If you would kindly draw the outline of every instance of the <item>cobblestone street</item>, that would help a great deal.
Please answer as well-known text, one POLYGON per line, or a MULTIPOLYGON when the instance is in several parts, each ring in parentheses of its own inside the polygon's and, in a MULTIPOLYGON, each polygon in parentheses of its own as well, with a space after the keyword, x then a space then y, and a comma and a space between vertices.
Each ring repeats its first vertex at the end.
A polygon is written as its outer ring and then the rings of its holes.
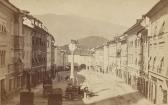
POLYGON ((146 99, 141 95, 139 94, 137 90, 134 90, 129 86, 124 83, 124 81, 116 77, 111 73, 107 74, 98 73, 93 71, 83 71, 79 73, 86 77, 86 83, 89 88, 89 90, 95 93, 96 95, 96 96, 88 98, 88 99, 83 100, 86 104, 95 105, 153 105, 146 99))
MULTIPOLYGON (((140 94, 137 90, 133 90, 130 86, 126 85, 122 80, 116 77, 111 73, 107 74, 104 74, 93 71, 84 70, 82 71, 81 71, 76 74, 78 78, 79 84, 86 86, 90 89, 88 90, 92 92, 96 95, 94 96, 86 98, 88 99, 76 100, 71 101, 69 100, 63 99, 63 105, 143 105, 154 105, 151 103, 140 94)), ((32 90, 35 94, 34 105, 47 105, 48 99, 48 98, 43 96, 42 92, 43 90, 42 85, 40 85, 35 88, 32 89, 32 90)), ((68 75, 69 75, 69 72, 65 72, 58 75, 63 75, 63 76, 61 81, 58 81, 58 79, 54 79, 53 82, 53 88, 62 88, 63 92, 63 96, 68 82, 63 79, 68 75)), ((19 94, 15 96, 15 97, 8 101, 2 104, 5 105, 18 105, 19 103, 19 94)))

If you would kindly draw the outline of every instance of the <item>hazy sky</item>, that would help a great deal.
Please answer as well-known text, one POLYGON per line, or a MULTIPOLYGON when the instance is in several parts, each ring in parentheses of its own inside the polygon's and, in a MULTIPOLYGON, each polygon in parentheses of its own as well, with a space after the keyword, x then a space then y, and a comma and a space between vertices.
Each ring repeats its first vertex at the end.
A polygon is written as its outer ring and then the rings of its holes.
POLYGON ((83 17, 87 17, 100 20, 108 21, 113 23, 118 24, 129 27, 133 24, 134 24, 137 18, 139 18, 149 10, 151 9, 153 5, 157 3, 160 0, 9 0, 14 4, 22 9, 25 9, 29 11, 33 14, 44 14, 48 13, 63 14, 73 14, 78 15, 83 17))

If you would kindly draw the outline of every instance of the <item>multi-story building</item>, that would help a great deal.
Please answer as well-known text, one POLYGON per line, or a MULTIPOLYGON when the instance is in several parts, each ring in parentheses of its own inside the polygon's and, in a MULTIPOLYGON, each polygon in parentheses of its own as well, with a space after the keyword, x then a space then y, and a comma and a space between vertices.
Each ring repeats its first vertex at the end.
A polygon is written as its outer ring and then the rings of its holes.
POLYGON ((108 73, 109 71, 109 42, 108 42, 104 44, 104 53, 103 51, 104 55, 103 53, 104 57, 103 55, 104 61, 103 59, 104 63, 103 61, 104 65, 103 64, 104 68, 103 66, 104 72, 108 73))
POLYGON ((61 52, 61 48, 60 48, 57 46, 56 45, 55 52, 55 60, 56 68, 63 66, 63 55, 62 57, 63 54, 61 52))
POLYGON ((49 67, 51 70, 51 65, 53 61, 50 59, 55 55, 51 54, 52 52, 51 45, 55 44, 54 43, 54 39, 53 36, 48 33, 47 28, 43 25, 41 21, 30 15, 28 11, 22 10, 19 9, 12 4, 7 0, 0 0, 0 103, 1 105, 1 100, 3 100, 7 98, 7 96, 11 96, 11 95, 25 86, 26 80, 25 71, 31 74, 31 85, 34 86, 45 78, 47 70, 47 57, 49 58, 48 63, 50 63, 49 67), (50 48, 47 49, 47 40, 48 36, 50 37, 49 42, 50 40, 50 48), (49 55, 47 55, 47 51, 51 51, 49 55))
POLYGON ((23 29, 24 43, 23 59, 24 66, 24 76, 22 77, 21 86, 23 87, 27 85, 25 83, 27 82, 26 77, 26 72, 25 74, 26 71, 30 71, 32 66, 32 36, 33 28, 27 24, 26 25, 26 21, 27 21, 29 20, 24 17, 23 25, 23 29))
POLYGON ((31 76, 31 84, 32 86, 36 86, 39 83, 44 79, 48 77, 47 66, 47 37, 49 34, 46 27, 42 24, 42 22, 32 16, 28 15, 30 16, 28 16, 31 21, 33 26, 32 39, 32 67, 30 72, 31 76))
POLYGON ((55 40, 53 36, 52 38, 51 47, 51 76, 54 77, 55 77, 56 64, 55 61, 56 61, 55 56, 55 52, 56 46, 53 44, 55 44, 55 40))
POLYGON ((60 47, 56 46, 55 51, 55 60, 56 70, 59 70, 64 69, 65 66, 67 66, 70 59, 69 57, 70 57, 67 52, 68 51, 64 50, 60 47))
POLYGON ((117 49, 116 44, 117 44, 115 39, 114 39, 110 41, 109 42, 109 71, 113 71, 111 72, 115 73, 117 67, 116 64, 116 51, 117 49))
POLYGON ((108 48, 108 53, 107 52, 107 45, 104 46, 105 51, 99 49, 101 48, 96 48, 96 50, 94 54, 94 62, 96 62, 96 65, 101 65, 103 61, 104 63, 104 70, 106 70, 106 66, 108 65, 109 71, 116 71, 115 73, 120 77, 124 78, 124 80, 134 88, 138 89, 142 94, 150 100, 155 103, 162 104, 167 104, 168 102, 168 65, 166 65, 166 62, 168 62, 168 53, 167 55, 168 47, 168 39, 167 34, 168 28, 167 24, 168 16, 168 1, 166 0, 160 0, 151 10, 142 17, 142 19, 138 19, 137 22, 124 33, 123 32, 124 37, 123 39, 121 35, 116 39, 109 41, 108 48), (109 64, 106 63, 109 59, 109 64), (108 59, 107 60, 107 55, 108 55, 108 59))
POLYGON ((127 66, 127 60, 128 62, 127 55, 127 37, 125 35, 121 35, 123 36, 120 36, 120 42, 119 40, 120 46, 120 50, 118 50, 118 53, 120 53, 120 70, 121 68, 120 77, 123 78, 127 83, 127 73, 128 75, 127 66))
POLYGON ((141 41, 139 37, 138 38, 139 33, 143 28, 143 26, 141 24, 142 19, 138 19, 137 22, 124 33, 125 34, 127 35, 127 43, 128 49, 127 47, 128 61, 127 70, 129 71, 128 78, 128 84, 132 85, 133 88, 137 88, 137 84, 138 78, 140 75, 140 70, 141 64, 140 66, 141 60, 141 41))
POLYGON ((94 49, 94 54, 93 55, 95 59, 95 66, 98 71, 103 72, 104 72, 103 67, 104 69, 104 46, 102 45, 103 46, 99 46, 94 49))
POLYGON ((136 50, 140 52, 139 55, 139 69, 140 71, 139 70, 138 85, 137 83, 138 87, 137 88, 147 99, 148 95, 148 82, 149 84, 148 79, 148 57, 149 53, 148 42, 148 31, 147 26, 148 28, 147 24, 148 20, 143 16, 142 15, 142 19, 140 23, 139 28, 137 35, 137 37, 139 41, 139 48, 136 50))
MULTIPOLYGON (((52 60, 52 56, 53 56, 52 53, 52 47, 54 44, 54 37, 50 34, 48 34, 47 39, 47 69, 46 70, 49 74, 50 75, 51 74, 51 70, 52 64, 53 63, 52 60)), ((53 58, 54 58, 55 57, 53 57, 53 58)))
MULTIPOLYGON (((88 67, 88 70, 91 65, 92 61, 91 60, 92 56, 91 55, 91 51, 87 49, 78 48, 75 52, 74 55, 74 62, 75 66, 81 67, 79 66, 84 65, 86 66, 84 67, 88 67)), ((72 60, 72 55, 68 55, 68 59, 69 65, 72 60)))
POLYGON ((168 1, 166 0, 160 0, 147 14, 146 12, 146 17, 149 18, 148 39, 149 37, 149 58, 148 63, 149 61, 149 67, 148 65, 150 83, 149 86, 149 98, 152 102, 157 103, 159 104, 168 103, 168 65, 165 64, 168 62, 168 53, 167 55, 168 47, 168 33, 167 35, 168 29, 168 25, 167 27, 168 21, 168 1))
POLYGON ((119 36, 115 38, 116 44, 116 75, 120 77, 121 79, 122 77, 121 64, 121 44, 120 37, 119 36))
POLYGON ((0 92, 1 90, 0 100, 2 99, 9 94, 10 94, 16 91, 21 85, 20 81, 21 79, 22 74, 21 73, 23 69, 23 63, 22 59, 23 45, 22 26, 22 17, 20 13, 20 10, 14 6, 7 0, 1 0, 0 3, 0 92))

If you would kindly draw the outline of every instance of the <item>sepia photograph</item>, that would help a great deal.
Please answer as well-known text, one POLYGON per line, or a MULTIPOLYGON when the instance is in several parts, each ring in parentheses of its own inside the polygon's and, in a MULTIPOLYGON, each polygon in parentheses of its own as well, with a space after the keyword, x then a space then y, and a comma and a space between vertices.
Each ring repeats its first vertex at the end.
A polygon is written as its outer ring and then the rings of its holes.
POLYGON ((0 105, 168 105, 168 0, 0 0, 0 105))

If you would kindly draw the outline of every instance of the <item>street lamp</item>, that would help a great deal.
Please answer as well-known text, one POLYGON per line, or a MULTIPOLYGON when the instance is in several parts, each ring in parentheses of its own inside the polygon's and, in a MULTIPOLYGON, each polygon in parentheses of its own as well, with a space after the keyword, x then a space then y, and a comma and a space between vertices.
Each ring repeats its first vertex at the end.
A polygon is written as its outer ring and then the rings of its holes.
POLYGON ((74 53, 77 47, 76 45, 76 41, 75 40, 71 40, 71 43, 69 45, 69 49, 71 52, 72 61, 71 59, 71 65, 70 78, 74 84, 74 53))

